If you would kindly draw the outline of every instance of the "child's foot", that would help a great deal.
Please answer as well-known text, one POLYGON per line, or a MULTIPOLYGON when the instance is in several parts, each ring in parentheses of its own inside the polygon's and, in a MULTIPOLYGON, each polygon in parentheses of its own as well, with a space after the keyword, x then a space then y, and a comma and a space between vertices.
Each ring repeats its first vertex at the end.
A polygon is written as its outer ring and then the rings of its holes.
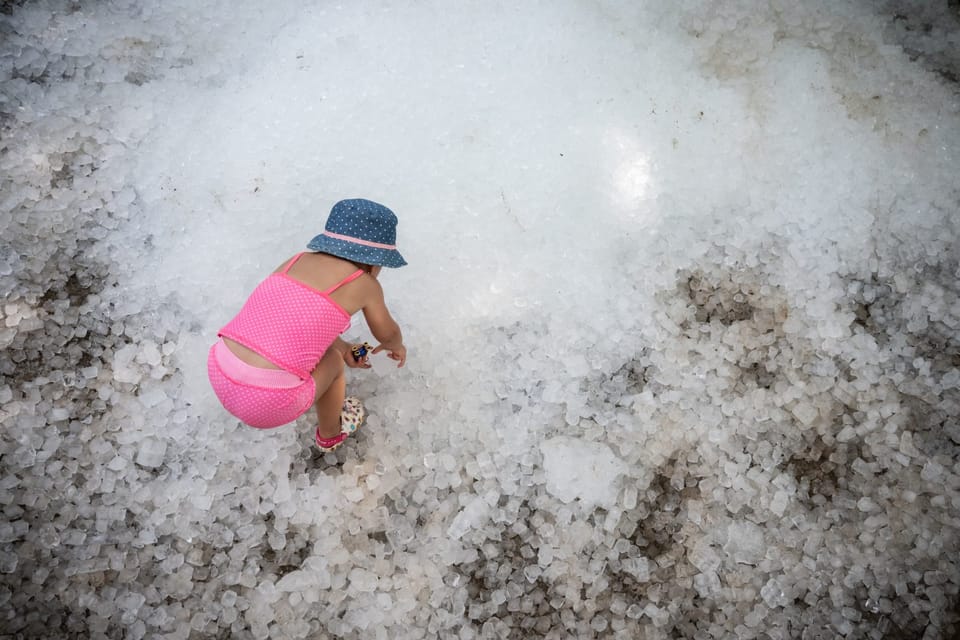
POLYGON ((344 402, 341 417, 341 433, 329 438, 321 438, 319 431, 319 424, 315 433, 315 440, 318 447, 322 452, 330 452, 334 451, 341 446, 348 436, 353 434, 361 426, 365 413, 361 403, 356 397, 347 397, 344 402))

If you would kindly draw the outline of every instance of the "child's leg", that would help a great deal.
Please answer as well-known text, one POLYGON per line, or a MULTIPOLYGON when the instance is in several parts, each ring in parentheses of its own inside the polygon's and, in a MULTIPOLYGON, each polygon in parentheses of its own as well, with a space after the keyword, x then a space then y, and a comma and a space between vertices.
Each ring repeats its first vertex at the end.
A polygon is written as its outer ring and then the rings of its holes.
POLYGON ((336 349, 330 348, 312 373, 316 386, 316 397, 315 406, 318 422, 320 438, 331 438, 337 436, 341 431, 341 423, 340 419, 345 396, 345 386, 344 363, 341 355, 336 349))

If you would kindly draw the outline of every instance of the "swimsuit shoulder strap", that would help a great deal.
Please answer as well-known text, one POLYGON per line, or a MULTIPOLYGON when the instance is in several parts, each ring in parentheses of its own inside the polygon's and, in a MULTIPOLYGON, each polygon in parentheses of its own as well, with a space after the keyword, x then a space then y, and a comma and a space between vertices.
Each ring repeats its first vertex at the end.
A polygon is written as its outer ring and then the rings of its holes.
POLYGON ((306 252, 302 252, 295 255, 288 263, 281 273, 286 274, 289 270, 298 260, 306 252))
POLYGON ((364 274, 365 270, 359 269, 358 270, 349 275, 345 278, 333 286, 323 292, 324 294, 328 295, 344 285, 349 283, 353 281, 364 274))

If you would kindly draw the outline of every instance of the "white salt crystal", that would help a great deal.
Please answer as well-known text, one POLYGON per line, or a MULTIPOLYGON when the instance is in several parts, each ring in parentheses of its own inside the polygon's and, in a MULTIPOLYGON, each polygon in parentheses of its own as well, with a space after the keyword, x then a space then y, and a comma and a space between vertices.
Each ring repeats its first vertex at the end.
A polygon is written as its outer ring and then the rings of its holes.
POLYGON ((655 627, 662 627, 669 623, 669 612, 656 606, 652 603, 648 603, 643 609, 643 613, 648 616, 655 627))
POLYGON ((491 491, 481 496, 476 496, 455 517, 448 529, 447 534, 454 539, 458 539, 471 529, 478 528, 487 520, 492 507, 499 499, 499 493, 491 491))
POLYGON ((554 552, 553 548, 547 545, 541 545, 538 551, 538 565, 545 568, 551 565, 554 559, 554 552))
POLYGON ((138 397, 141 403, 147 408, 151 408, 156 406, 168 398, 165 392, 159 388, 156 388, 141 394, 138 397))
POLYGON ((621 502, 622 507, 628 511, 635 508, 637 504, 638 492, 637 487, 629 483, 624 489, 623 496, 621 502))
POLYGON ((212 507, 213 497, 207 493, 195 493, 190 496, 190 502, 196 507, 204 511, 208 511, 212 507))
POLYGON ((153 437, 146 437, 141 440, 139 444, 138 451, 135 461, 139 465, 150 468, 155 468, 162 465, 167 448, 166 442, 153 437))
POLYGON ((524 568, 523 572, 525 577, 528 582, 532 583, 536 582, 542 573, 542 569, 537 565, 529 565, 524 568))
POLYGON ((99 374, 99 367, 95 366, 88 366, 80 369, 80 373, 84 378, 88 379, 92 379, 96 378, 99 374))
POLYGON ((704 598, 713 598, 721 592, 721 583, 718 574, 714 571, 710 571, 705 573, 700 573, 694 576, 694 586, 700 596, 704 598))
POLYGON ((19 561, 19 556, 15 553, 4 551, 0 551, 0 573, 9 574, 13 573, 16 571, 19 561))
POLYGON ((771 608, 783 606, 787 603, 787 599, 779 582, 772 577, 761 589, 760 594, 766 605, 771 608))
POLYGON ((618 509, 614 507, 607 514, 604 520, 603 529, 608 533, 614 532, 619 522, 622 512, 618 509))
POLYGON ((650 578, 649 560, 645 557, 631 557, 622 561, 621 565, 624 571, 631 575, 637 582, 648 582, 650 578))
POLYGON ((357 567, 350 571, 349 576, 350 585, 354 590, 362 592, 371 592, 377 589, 378 576, 372 572, 362 568, 357 567))
POLYGON ((787 506, 789 503, 789 497, 787 493, 783 491, 777 491, 774 495, 770 503, 770 509, 776 516, 782 516, 785 511, 787 506))
POLYGON ((608 624, 607 620, 604 616, 597 614, 591 621, 590 625, 593 630, 598 633, 602 633, 607 628, 608 624))
POLYGON ((444 453, 439 456, 439 460, 440 464, 446 471, 451 472, 458 468, 457 462, 455 457, 448 453, 444 453))
POLYGON ((816 418, 818 414, 816 407, 806 402, 799 402, 793 407, 792 412, 797 419, 805 426, 809 426, 816 418))
POLYGON ((837 441, 843 443, 851 441, 856 435, 856 429, 851 425, 846 425, 836 436, 837 441))
MULTIPOLYGON (((299 570, 294 570, 282 577, 276 584, 276 588, 281 591, 288 592, 298 592, 319 586, 318 576, 311 571, 299 570)), ((236 593, 230 599, 235 602, 236 600, 236 593)), ((229 605, 224 601, 225 606, 232 606, 232 601, 229 605)))
POLYGON ((115 600, 115 602, 121 610, 132 611, 138 610, 146 601, 146 597, 139 593, 129 593, 115 600))
POLYGON ((0 523, 0 543, 12 542, 18 538, 17 534, 15 533, 13 525, 10 523, 0 523))
POLYGON ((694 546, 689 555, 690 563, 702 572, 707 572, 714 571, 719 568, 721 561, 720 557, 713 549, 709 541, 705 539, 700 539, 694 546))
POLYGON ((162 360, 162 355, 157 345, 154 341, 148 339, 143 341, 136 357, 137 361, 145 363, 151 366, 155 366, 160 364, 162 360))
POLYGON ((956 388, 960 388, 960 369, 952 368, 941 377, 940 384, 941 388, 945 389, 956 388))
POLYGON ((363 498, 365 494, 364 490, 359 487, 349 487, 343 491, 343 496, 349 501, 355 503, 360 502, 363 498))
POLYGON ((767 611, 766 607, 756 606, 744 617, 744 624, 750 628, 755 628, 761 625, 767 611))
POLYGON ((119 382, 135 384, 141 380, 142 376, 136 365, 132 364, 134 358, 137 354, 138 350, 137 346, 130 344, 121 348, 114 353, 113 366, 113 379, 119 382))
POLYGON ((940 482, 943 476, 944 469, 942 465, 932 460, 926 462, 921 470, 921 478, 927 482, 934 483, 940 482))
POLYGON ((590 370, 588 362, 582 353, 569 353, 561 358, 566 372, 570 377, 581 377, 586 375, 590 370))
POLYGON ((388 539, 396 546, 401 546, 409 543, 414 539, 415 535, 414 529, 405 517, 397 514, 390 516, 387 534, 388 539))
POLYGON ((727 541, 723 548, 726 553, 732 556, 736 563, 756 564, 764 557, 766 546, 764 540, 763 529, 749 521, 732 522, 727 529, 727 541))
POLYGON ((543 465, 546 475, 546 490, 566 504, 578 499, 585 506, 604 506, 609 508, 616 504, 618 489, 617 480, 620 475, 626 472, 626 466, 605 444, 562 436, 542 441, 540 448, 543 455, 543 465))

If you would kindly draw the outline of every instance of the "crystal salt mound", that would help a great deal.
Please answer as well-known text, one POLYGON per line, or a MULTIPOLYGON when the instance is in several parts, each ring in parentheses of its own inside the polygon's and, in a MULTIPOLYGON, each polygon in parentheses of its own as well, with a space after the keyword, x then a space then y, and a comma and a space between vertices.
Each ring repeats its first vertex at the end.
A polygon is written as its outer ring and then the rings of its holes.
POLYGON ((546 476, 546 487, 548 492, 566 504, 578 499, 585 507, 600 506, 609 508, 615 505, 618 491, 617 477, 626 472, 626 465, 605 445, 569 437, 561 436, 542 442, 541 449, 544 459, 543 464, 546 476))

